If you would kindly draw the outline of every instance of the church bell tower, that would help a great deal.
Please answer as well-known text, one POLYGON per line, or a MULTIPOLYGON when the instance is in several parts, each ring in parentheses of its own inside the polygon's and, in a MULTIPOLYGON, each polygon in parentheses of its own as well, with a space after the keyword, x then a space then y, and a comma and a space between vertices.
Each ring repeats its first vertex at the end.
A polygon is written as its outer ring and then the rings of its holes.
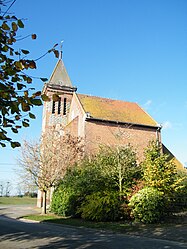
POLYGON ((63 62, 61 58, 60 58, 57 63, 49 80, 44 86, 43 90, 43 94, 47 95, 49 99, 49 100, 44 102, 43 112, 42 131, 43 133, 48 128, 54 127, 60 129, 62 129, 67 125, 68 121, 68 116, 73 93, 76 92, 77 88, 72 86, 72 84, 65 67, 63 62))

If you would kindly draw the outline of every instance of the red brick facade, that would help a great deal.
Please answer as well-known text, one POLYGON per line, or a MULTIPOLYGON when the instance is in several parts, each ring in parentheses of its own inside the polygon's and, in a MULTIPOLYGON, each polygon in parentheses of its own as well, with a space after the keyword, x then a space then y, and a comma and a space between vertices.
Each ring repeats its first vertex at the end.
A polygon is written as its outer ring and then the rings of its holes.
POLYGON ((144 127, 137 127, 136 125, 118 124, 106 122, 98 122, 90 121, 92 122, 87 121, 85 127, 85 148, 87 153, 93 152, 97 150, 100 145, 105 144, 111 146, 119 145, 119 146, 131 144, 137 153, 139 160, 142 160, 145 147, 147 147, 149 142, 153 140, 156 140, 160 135, 158 131, 156 129, 144 127))
POLYGON ((65 69, 63 62, 59 61, 56 66, 54 71, 49 81, 45 86, 43 91, 51 100, 44 103, 43 118, 43 125, 42 129, 44 133, 47 128, 54 127, 64 132, 68 132, 74 136, 82 137, 85 144, 85 151, 87 154, 96 152, 100 145, 104 144, 112 146, 119 145, 127 145, 129 144, 133 146, 137 153, 139 160, 142 160, 143 156, 143 151, 150 141, 158 139, 160 142, 161 140, 160 128, 157 124, 150 116, 135 103, 108 99, 86 95, 76 94, 76 88, 73 87, 65 69), (54 101, 53 96, 55 93, 61 98, 54 101))

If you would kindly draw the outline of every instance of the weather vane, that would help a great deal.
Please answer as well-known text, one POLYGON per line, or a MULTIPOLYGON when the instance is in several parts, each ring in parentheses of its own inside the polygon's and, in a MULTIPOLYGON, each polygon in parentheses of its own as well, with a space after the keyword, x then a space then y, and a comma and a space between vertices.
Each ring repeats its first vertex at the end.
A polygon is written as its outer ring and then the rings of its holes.
POLYGON ((64 41, 62 39, 60 47, 60 59, 62 59, 62 55, 63 51, 62 52, 63 43, 64 41))

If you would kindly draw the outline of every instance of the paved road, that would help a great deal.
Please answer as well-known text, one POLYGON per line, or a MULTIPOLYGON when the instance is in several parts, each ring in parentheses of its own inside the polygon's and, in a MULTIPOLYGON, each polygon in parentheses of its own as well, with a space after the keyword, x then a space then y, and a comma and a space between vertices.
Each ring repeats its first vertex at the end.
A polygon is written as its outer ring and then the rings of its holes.
POLYGON ((72 249, 93 249, 91 248, 100 249, 149 249, 168 249, 187 248, 187 244, 184 244, 176 242, 172 242, 161 240, 138 237, 128 236, 106 232, 103 232, 89 229, 81 228, 73 228, 71 227, 40 223, 31 223, 20 221, 10 217, 11 216, 17 216, 10 210, 12 209, 7 209, 6 215, 4 209, 3 212, 0 205, 0 212, 5 214, 0 214, 0 249, 51 249, 55 248, 72 249))
POLYGON ((15 219, 19 217, 24 216, 28 214, 36 214, 40 212, 40 209, 36 208, 35 205, 0 205, 0 215, 3 215, 10 218, 15 218, 15 219))

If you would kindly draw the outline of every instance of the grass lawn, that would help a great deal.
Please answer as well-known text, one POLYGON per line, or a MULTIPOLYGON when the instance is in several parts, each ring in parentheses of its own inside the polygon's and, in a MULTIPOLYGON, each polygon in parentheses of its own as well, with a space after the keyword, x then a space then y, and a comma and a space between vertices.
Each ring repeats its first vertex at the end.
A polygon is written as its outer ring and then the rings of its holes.
POLYGON ((30 206, 30 204, 34 205, 35 203, 35 206, 37 201, 36 198, 26 197, 0 197, 0 205, 22 205, 26 204, 24 205, 29 204, 30 206))
POLYGON ((174 227, 183 226, 181 225, 186 226, 187 222, 187 213, 183 214, 185 215, 178 218, 173 219, 175 220, 167 220, 163 223, 157 224, 149 224, 135 223, 131 223, 126 221, 116 222, 96 222, 88 221, 78 218, 66 218, 52 214, 41 215, 32 215, 24 216, 23 218, 34 220, 42 222, 48 222, 57 224, 74 226, 79 227, 93 228, 95 229, 106 230, 110 231, 123 233, 128 234, 144 235, 147 236, 147 234, 151 233, 151 231, 156 234, 158 234, 159 230, 160 232, 168 229, 173 229, 174 227))
POLYGON ((124 221, 118 222, 96 222, 86 221, 82 219, 74 218, 65 218, 52 214, 45 215, 34 215, 24 216, 24 218, 32 220, 43 222, 49 222, 57 224, 74 226, 79 227, 92 228, 104 231, 111 231, 115 233, 119 233, 136 236, 141 236, 153 238, 170 240, 187 243, 186 235, 187 233, 187 220, 185 221, 184 217, 176 222, 171 221, 165 223, 155 224, 129 223, 124 221))
POLYGON ((95 228, 95 229, 108 230, 116 232, 121 232, 123 233, 130 232, 134 231, 135 228, 137 232, 137 224, 136 227, 130 223, 126 222, 97 222, 87 221, 82 219, 76 218, 63 218, 62 216, 58 216, 53 214, 48 214, 46 215, 32 215, 24 216, 25 219, 35 220, 37 221, 44 222, 48 222, 58 224, 74 226, 78 227, 95 228))

